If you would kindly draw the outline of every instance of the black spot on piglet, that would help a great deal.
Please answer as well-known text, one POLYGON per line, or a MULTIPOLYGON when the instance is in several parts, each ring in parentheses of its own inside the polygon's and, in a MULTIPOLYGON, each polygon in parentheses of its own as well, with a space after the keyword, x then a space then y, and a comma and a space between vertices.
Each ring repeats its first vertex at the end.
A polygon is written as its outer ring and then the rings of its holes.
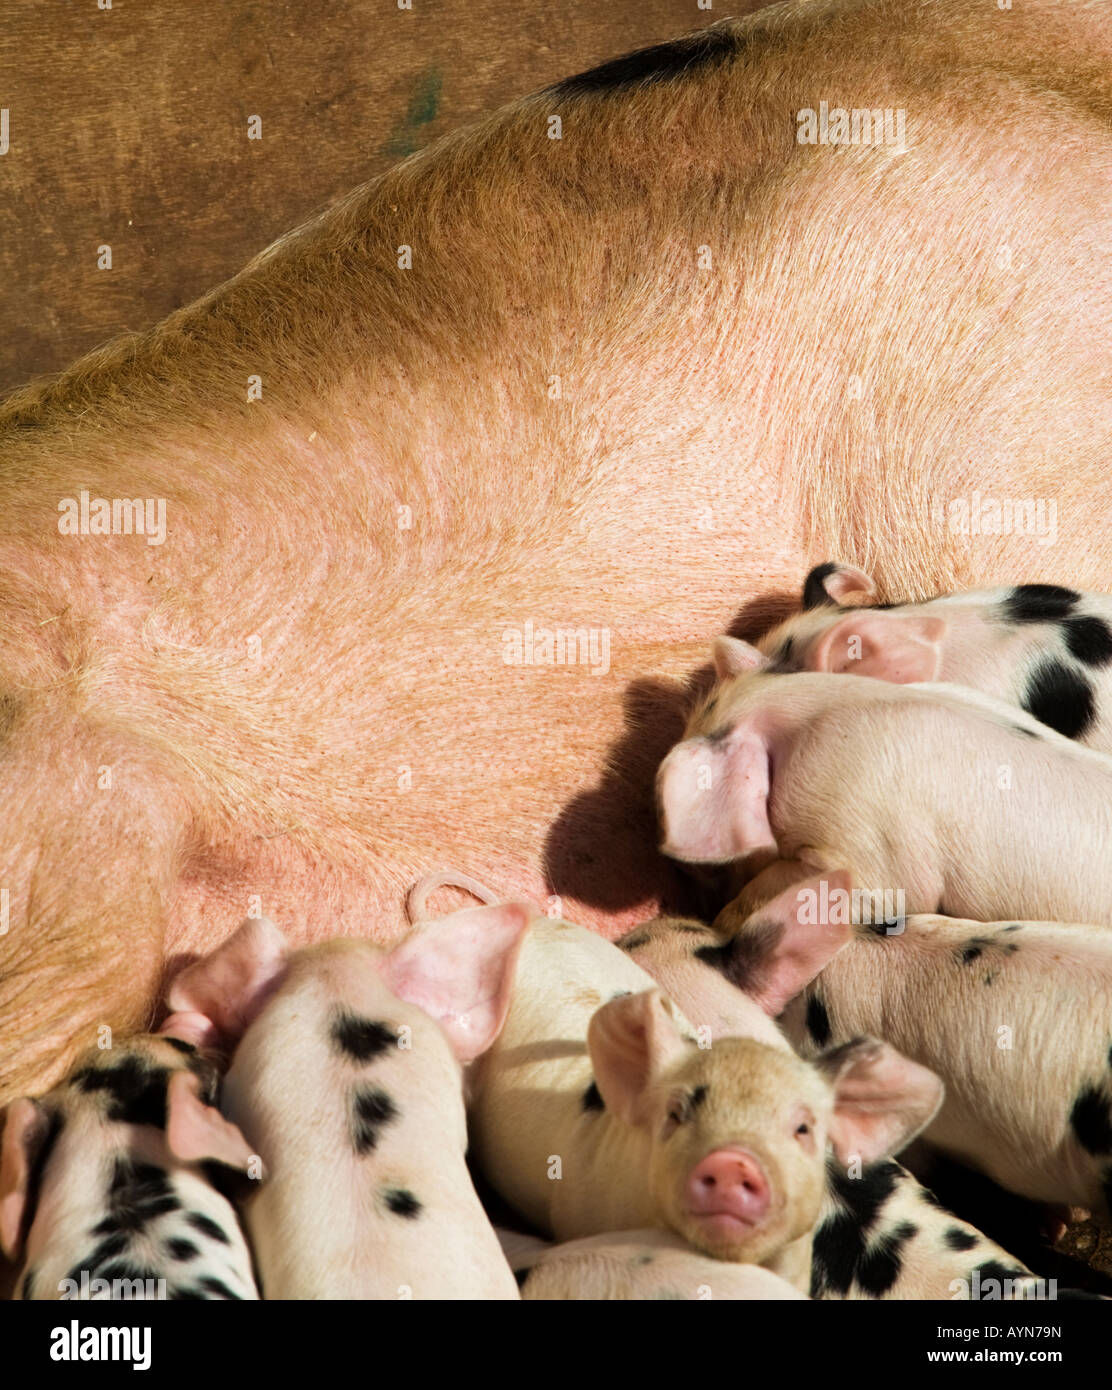
MULTIPOLYGON (((827 1166, 828 1185, 837 1202, 837 1210, 820 1223, 815 1230, 811 1288, 811 1297, 816 1298, 827 1291, 839 1296, 847 1295, 860 1276, 867 1254, 870 1230, 904 1174, 898 1163, 887 1161, 867 1165, 859 1178, 851 1178, 836 1161, 829 1160, 827 1166)), ((874 1281, 880 1270, 873 1269, 874 1281)))
POLYGON ((205 1214, 197 1212, 189 1212, 186 1218, 187 1223, 196 1231, 222 1244, 230 1244, 229 1237, 219 1224, 205 1214))
POLYGON ((85 1093, 105 1092, 110 1098, 107 1114, 109 1120, 120 1123, 153 1125, 164 1130, 166 1122, 166 1098, 169 1070, 163 1067, 150 1067, 135 1057, 128 1055, 110 1067, 88 1068, 78 1072, 73 1079, 75 1085, 85 1093))
POLYGON ((201 1161, 200 1168, 207 1182, 219 1193, 232 1203, 239 1203, 245 1201, 256 1187, 258 1183, 244 1169, 217 1159, 206 1159, 201 1161))
POLYGON ((79 1283, 82 1270, 86 1270, 95 1275, 108 1260, 116 1258, 124 1252, 129 1243, 129 1236, 125 1232, 118 1231, 104 1237, 93 1250, 68 1273, 67 1277, 79 1283))
POLYGON ((1003 602, 1001 613, 1006 622, 1046 622, 1059 621, 1070 616, 1080 599, 1080 593, 1061 586, 1042 584, 1028 584, 1014 587, 1003 602))
POLYGON ((422 1205, 412 1192, 403 1188, 393 1188, 387 1190, 384 1196, 385 1205, 393 1213, 408 1219, 414 1219, 418 1217, 422 1209, 422 1205))
POLYGON ((1108 1094, 1096 1086, 1087 1085, 1078 1093, 1070 1114, 1070 1123, 1082 1147, 1091 1154, 1112 1154, 1112 1107, 1108 1094))
POLYGON ((166 1173, 157 1166, 143 1163, 134 1163, 125 1158, 117 1158, 114 1163, 108 1196, 109 1202, 109 1213, 94 1229, 94 1234, 111 1236, 119 1232, 138 1232, 157 1217, 180 1209, 181 1203, 166 1173))
POLYGON ((902 1271, 902 1247, 918 1234, 918 1227, 906 1220, 890 1232, 882 1234, 874 1247, 869 1250, 861 1261, 857 1274, 857 1282, 864 1292, 873 1297, 881 1297, 895 1285, 902 1271))
POLYGON ((1107 623, 1095 616, 1079 616, 1066 619, 1061 625, 1067 648, 1075 658, 1090 666, 1101 667, 1112 661, 1112 634, 1107 623))
POLYGON ((337 1050, 352 1060, 362 1063, 369 1061, 397 1044, 397 1033, 385 1023, 368 1019, 346 1011, 338 1011, 330 1026, 330 1038, 337 1050))
POLYGON ((605 1110, 605 1104, 596 1082, 592 1081, 583 1094, 581 1102, 581 1107, 584 1112, 593 1111, 601 1111, 605 1110))
POLYGON ((729 946, 720 946, 707 945, 696 948, 693 954, 695 959, 726 976, 731 954, 729 946))
POLYGON ((946 1230, 943 1237, 946 1245, 951 1249, 957 1251, 967 1251, 971 1249, 978 1243, 979 1237, 971 1231, 963 1230, 958 1227, 951 1227, 946 1230))
POLYGON ((221 1280, 213 1276, 204 1276, 199 1281, 200 1287, 209 1298, 215 1298, 239 1301, 241 1296, 233 1291, 221 1280))
POLYGON ((350 1129, 353 1146, 358 1154, 363 1155, 373 1150, 377 1145, 382 1128, 397 1118, 399 1113, 392 1099, 382 1090, 372 1087, 360 1087, 352 1090, 350 1106, 350 1129))
POLYGON ((825 562, 812 568, 805 580, 802 597, 802 607, 805 612, 823 606, 835 606, 834 601, 827 592, 825 586, 825 580, 839 568, 836 562, 825 562))
POLYGON ((1023 709, 1067 738, 1078 738, 1088 731, 1095 718, 1095 701, 1093 689, 1085 678, 1058 661, 1044 660, 1035 667, 1029 676, 1022 702, 1023 709))

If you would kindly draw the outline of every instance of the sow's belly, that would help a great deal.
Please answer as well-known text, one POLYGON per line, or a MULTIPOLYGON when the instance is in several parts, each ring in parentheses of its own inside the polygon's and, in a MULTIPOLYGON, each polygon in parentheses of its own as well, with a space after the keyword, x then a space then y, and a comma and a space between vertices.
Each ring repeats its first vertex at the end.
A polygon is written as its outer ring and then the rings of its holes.
MULTIPOLYGON (((418 876, 439 868, 455 868, 478 878, 500 897, 528 896, 547 910, 615 938, 660 911, 687 911, 693 906, 681 870, 658 854, 653 788, 655 768, 681 730, 686 691, 678 680, 651 679, 652 692, 632 710, 623 692, 638 674, 600 682, 585 672, 552 669, 507 680, 456 670, 459 692, 448 705, 441 694, 432 704, 375 686, 375 704, 382 718, 362 749, 349 743, 338 756, 334 779, 325 764, 300 777, 277 754, 268 771, 253 770, 260 783, 281 783, 281 799, 214 815, 195 829, 182 863, 168 922, 166 953, 172 970, 183 955, 210 950, 247 916, 268 915, 299 945, 346 934, 388 943, 406 931, 405 895, 418 876), (423 738, 411 743, 412 723, 423 729, 423 738)), ((677 643, 666 658, 678 673, 703 665, 706 641, 677 643)), ((429 905, 435 913, 465 905, 465 898, 445 889, 429 905)), ((199 800, 212 806, 218 800, 207 787, 199 800)), ((665 654, 645 653, 651 671, 665 654)))

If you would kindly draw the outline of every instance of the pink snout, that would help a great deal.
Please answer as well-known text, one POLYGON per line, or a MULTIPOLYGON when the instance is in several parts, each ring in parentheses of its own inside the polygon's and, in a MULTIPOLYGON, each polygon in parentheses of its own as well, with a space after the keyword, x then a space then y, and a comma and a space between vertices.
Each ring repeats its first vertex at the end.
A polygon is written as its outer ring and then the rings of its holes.
POLYGON ((730 1148, 714 1151, 698 1163, 688 1177, 686 1192, 690 1213, 716 1227, 721 1226, 727 1230, 738 1224, 755 1227, 766 1216, 770 1203, 770 1192, 768 1180, 755 1156, 744 1149, 730 1148))

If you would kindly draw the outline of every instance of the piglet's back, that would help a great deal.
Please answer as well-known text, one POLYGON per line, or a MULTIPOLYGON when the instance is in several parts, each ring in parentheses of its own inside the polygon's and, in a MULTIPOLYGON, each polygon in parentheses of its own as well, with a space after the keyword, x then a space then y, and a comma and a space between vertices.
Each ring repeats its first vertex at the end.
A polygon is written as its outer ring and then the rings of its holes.
POLYGON ((466 1140, 461 1070, 442 1028, 421 1009, 396 997, 380 974, 381 952, 367 943, 341 940, 293 954, 285 979, 243 1037, 227 1079, 226 1108, 241 1121, 268 1166, 269 1180, 246 1211, 266 1298, 517 1297, 516 1288, 470 1182, 464 1159, 466 1140))

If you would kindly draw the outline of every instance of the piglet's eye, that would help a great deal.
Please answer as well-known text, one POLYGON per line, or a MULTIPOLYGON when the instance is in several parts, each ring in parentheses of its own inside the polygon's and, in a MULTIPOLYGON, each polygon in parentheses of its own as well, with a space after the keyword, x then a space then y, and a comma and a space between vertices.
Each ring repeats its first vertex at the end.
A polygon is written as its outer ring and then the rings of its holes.
POLYGON ((801 1107, 794 1117, 793 1135, 804 1150, 809 1153, 813 1152, 816 1142, 814 1135, 816 1120, 814 1114, 808 1110, 801 1107))

